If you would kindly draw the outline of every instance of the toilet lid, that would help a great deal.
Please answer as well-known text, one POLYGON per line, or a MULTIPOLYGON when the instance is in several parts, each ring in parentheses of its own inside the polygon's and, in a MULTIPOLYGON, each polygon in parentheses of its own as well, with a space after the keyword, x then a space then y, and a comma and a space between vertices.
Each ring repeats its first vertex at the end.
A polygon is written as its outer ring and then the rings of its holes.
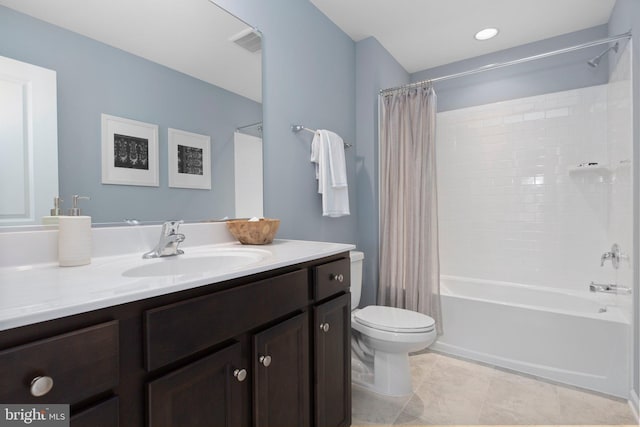
POLYGON ((379 306, 368 306, 355 313, 354 317, 357 322, 369 327, 376 329, 394 332, 414 333, 421 332, 427 332, 433 329, 435 324, 435 320, 424 314, 408 310, 393 307, 379 306))

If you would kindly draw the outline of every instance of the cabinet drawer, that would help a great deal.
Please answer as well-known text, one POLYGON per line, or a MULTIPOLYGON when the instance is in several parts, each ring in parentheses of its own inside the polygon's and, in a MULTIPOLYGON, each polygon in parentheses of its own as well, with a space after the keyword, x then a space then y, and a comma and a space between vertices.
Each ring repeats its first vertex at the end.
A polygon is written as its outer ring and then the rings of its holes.
POLYGON ((119 416, 118 397, 114 397, 83 411, 71 417, 70 424, 71 427, 119 427, 119 416))
POLYGON ((349 290, 350 284, 350 258, 344 258, 342 259, 318 266, 314 268, 314 295, 316 300, 320 300, 345 291, 349 290))
POLYGON ((105 323, 12 348, 0 352, 0 365, 3 373, 0 377, 0 402, 9 403, 60 403, 73 404, 101 392, 106 391, 118 385, 118 321, 105 323), (54 384, 49 392, 39 397, 33 396, 30 389, 32 381, 38 377, 50 377, 54 384))
POLYGON ((309 302, 309 289, 306 270, 300 270, 275 277, 204 296, 150 310, 145 312, 146 332, 146 368, 150 371, 241 334, 256 327, 285 315, 303 307, 309 302))

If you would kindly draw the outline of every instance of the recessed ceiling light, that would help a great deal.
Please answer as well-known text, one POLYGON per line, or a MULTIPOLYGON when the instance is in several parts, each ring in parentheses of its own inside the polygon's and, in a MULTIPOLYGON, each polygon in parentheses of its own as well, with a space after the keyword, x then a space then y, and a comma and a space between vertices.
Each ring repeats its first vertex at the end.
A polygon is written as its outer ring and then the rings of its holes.
POLYGON ((487 40, 492 38, 496 36, 499 32, 498 29, 494 28, 486 28, 479 31, 475 34, 475 39, 481 41, 487 40))

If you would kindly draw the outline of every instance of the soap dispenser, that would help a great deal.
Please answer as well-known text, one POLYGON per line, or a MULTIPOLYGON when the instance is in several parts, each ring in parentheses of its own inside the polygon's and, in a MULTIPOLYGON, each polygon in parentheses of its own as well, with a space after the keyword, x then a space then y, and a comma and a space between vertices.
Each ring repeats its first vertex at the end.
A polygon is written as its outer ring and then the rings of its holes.
POLYGON ((60 266, 77 266, 89 264, 91 260, 92 242, 91 217, 81 215, 81 211, 78 205, 78 200, 90 200, 89 197, 74 195, 72 198, 72 207, 68 212, 68 216, 59 216, 58 245, 58 257, 60 266))
POLYGON ((54 199, 54 207, 50 211, 50 216, 43 216, 41 221, 43 225, 57 225, 59 221, 59 217, 62 213, 61 204, 64 201, 57 195, 54 199))

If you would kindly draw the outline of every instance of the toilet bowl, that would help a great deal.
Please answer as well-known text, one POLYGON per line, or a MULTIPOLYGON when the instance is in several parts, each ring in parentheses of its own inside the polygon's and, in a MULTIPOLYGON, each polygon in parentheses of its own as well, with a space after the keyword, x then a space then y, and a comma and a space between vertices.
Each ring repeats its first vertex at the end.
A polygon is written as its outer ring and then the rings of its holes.
POLYGON ((364 257, 363 252, 353 251, 349 254, 351 259, 352 345, 352 379, 354 383, 380 394, 392 396, 402 396, 412 393, 411 379, 408 354, 426 348, 436 340, 435 321, 427 315, 404 309, 372 305, 358 309, 362 284, 362 265, 364 257))

